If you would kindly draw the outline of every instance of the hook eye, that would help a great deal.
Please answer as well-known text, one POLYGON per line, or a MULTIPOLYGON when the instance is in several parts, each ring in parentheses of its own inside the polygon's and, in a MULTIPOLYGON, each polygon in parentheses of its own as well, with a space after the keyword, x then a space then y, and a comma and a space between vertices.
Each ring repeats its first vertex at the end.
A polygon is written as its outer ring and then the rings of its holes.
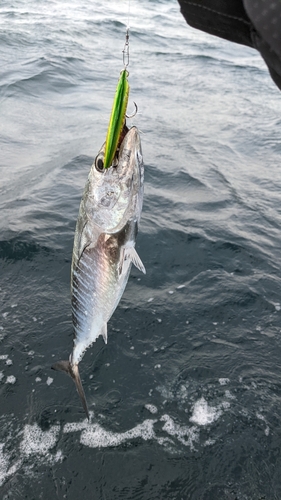
POLYGON ((95 160, 95 167, 97 171, 102 173, 105 170, 104 165, 104 157, 103 153, 99 153, 101 154, 98 154, 95 160))

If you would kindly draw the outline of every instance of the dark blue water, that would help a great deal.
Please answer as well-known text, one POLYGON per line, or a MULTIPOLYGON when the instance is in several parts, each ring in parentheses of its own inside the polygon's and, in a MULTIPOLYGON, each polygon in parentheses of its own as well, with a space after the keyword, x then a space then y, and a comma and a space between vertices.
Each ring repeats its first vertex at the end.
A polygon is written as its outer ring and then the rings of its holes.
POLYGON ((187 27, 175 1, 130 1, 130 112, 136 100, 140 111, 132 121, 141 131, 145 167, 145 197, 137 250, 147 270, 146 277, 133 268, 126 291, 108 326, 108 345, 100 338, 85 355, 80 368, 92 418, 88 425, 72 381, 49 368, 55 360, 66 359, 72 348, 72 330, 70 306, 70 265, 75 224, 82 192, 92 162, 105 137, 113 97, 120 70, 128 13, 128 2, 3 0, 0 7, 1 110, 0 131, 0 254, 1 269, 0 344, 0 479, 1 499, 56 499, 148 500, 272 500, 281 498, 281 308, 280 285, 281 247, 280 92, 275 88, 259 55, 252 50, 216 39, 187 27))

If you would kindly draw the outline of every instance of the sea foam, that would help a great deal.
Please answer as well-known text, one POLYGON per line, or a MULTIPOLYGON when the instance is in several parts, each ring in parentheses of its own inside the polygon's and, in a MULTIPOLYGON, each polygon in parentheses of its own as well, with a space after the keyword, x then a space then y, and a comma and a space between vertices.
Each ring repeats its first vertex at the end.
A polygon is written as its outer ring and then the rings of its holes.
MULTIPOLYGON (((140 438, 146 441, 150 439, 155 439, 155 433, 153 427, 157 420, 152 420, 148 419, 129 430, 122 433, 119 433, 107 430, 97 423, 92 424, 88 424, 85 429, 85 424, 82 424, 82 430, 80 438, 80 443, 91 448, 95 448, 116 447, 127 441, 133 440, 137 438, 140 438)), ((64 427, 64 432, 72 432, 76 430, 81 430, 81 424, 66 424, 64 427)))
POLYGON ((220 417, 222 413, 221 409, 215 407, 209 406, 207 402, 203 396, 202 398, 195 403, 193 409, 193 413, 189 420, 194 423, 200 426, 210 425, 220 417))
POLYGON ((46 455, 56 444, 58 436, 60 429, 60 425, 53 425, 50 429, 46 431, 42 431, 38 425, 36 424, 31 425, 27 424, 24 428, 23 435, 23 439, 20 445, 20 449, 23 455, 28 456, 33 454, 46 455))

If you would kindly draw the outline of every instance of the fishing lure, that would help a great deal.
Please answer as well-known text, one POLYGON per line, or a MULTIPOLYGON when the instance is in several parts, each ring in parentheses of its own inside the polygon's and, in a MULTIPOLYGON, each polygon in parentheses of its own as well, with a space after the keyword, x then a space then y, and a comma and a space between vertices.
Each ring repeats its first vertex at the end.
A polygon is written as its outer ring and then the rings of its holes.
POLYGON ((128 71, 125 69, 121 71, 119 80, 117 86, 116 90, 112 109, 107 133, 105 146, 104 167, 106 169, 110 167, 115 156, 116 152, 125 122, 126 118, 126 113, 128 101, 129 93, 129 84, 127 79, 128 75, 128 71))
MULTIPOLYGON (((129 27, 126 31, 125 44, 123 50, 123 59, 124 69, 121 71, 115 94, 108 128, 105 145, 104 161, 103 168, 106 169, 111 166, 118 148, 124 137, 124 133, 128 130, 126 126, 126 113, 130 87, 127 79, 129 74, 126 67, 129 65, 129 27)), ((136 111, 137 113, 137 107, 135 103, 136 111)), ((133 117, 133 115, 127 118, 133 117)))

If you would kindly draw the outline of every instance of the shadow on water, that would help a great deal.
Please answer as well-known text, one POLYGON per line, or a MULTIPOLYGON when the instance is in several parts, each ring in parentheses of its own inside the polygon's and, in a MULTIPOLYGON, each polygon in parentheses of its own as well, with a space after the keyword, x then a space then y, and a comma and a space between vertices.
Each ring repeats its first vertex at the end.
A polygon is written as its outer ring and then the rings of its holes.
POLYGON ((26 241, 24 235, 22 235, 22 238, 16 237, 4 241, 0 241, 0 259, 7 261, 32 260, 39 254, 50 254, 51 250, 46 247, 40 245, 35 242, 26 241))

